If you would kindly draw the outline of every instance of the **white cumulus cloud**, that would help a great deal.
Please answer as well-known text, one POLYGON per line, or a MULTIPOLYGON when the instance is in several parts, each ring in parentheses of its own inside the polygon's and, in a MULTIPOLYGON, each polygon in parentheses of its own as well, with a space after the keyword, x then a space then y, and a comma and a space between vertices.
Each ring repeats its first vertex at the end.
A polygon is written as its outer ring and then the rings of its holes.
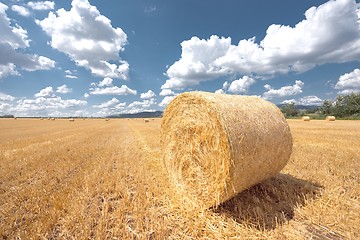
POLYGON ((320 98, 316 96, 306 96, 299 99, 299 104, 302 105, 315 105, 319 106, 323 104, 323 100, 320 98))
POLYGON ((353 71, 349 73, 345 73, 345 74, 340 76, 338 81, 335 86, 335 90, 336 89, 342 90, 338 93, 343 94, 349 94, 353 92, 355 93, 360 92, 360 69, 354 69, 353 71))
POLYGON ((151 106, 156 104, 156 102, 154 98, 150 98, 152 99, 146 99, 142 101, 135 101, 129 104, 128 108, 130 109, 133 108, 133 109, 136 108, 141 107, 142 110, 143 108, 143 110, 147 108, 151 107, 151 106))
POLYGON ((11 8, 13 11, 21 15, 22 16, 26 17, 30 16, 30 13, 28 9, 22 6, 17 5, 13 5, 11 8))
POLYGON ((0 92, 0 115, 12 114, 13 113, 12 108, 13 110, 13 103, 15 99, 16 98, 12 96, 5 93, 0 92))
POLYGON ((163 99, 158 105, 162 107, 166 107, 171 101, 172 100, 177 96, 165 96, 163 99))
POLYGON ((104 102, 99 105, 95 105, 92 107, 97 108, 101 108, 101 109, 105 108, 120 109, 124 108, 126 105, 126 103, 125 102, 121 103, 117 98, 112 98, 111 100, 104 102))
MULTIPOLYGON (((252 78, 248 76, 243 76, 243 77, 230 83, 228 90, 228 91, 232 93, 239 94, 247 93, 250 86, 255 83, 255 80, 252 78)), ((224 86, 225 87, 226 87, 225 83, 224 86)))
POLYGON ((226 94, 226 92, 222 89, 218 89, 214 92, 217 94, 226 94))
POLYGON ((65 94, 73 92, 72 91, 72 89, 67 87, 68 86, 64 84, 64 85, 58 87, 56 92, 59 93, 65 94))
POLYGON ((280 103, 283 104, 297 104, 297 101, 294 99, 286 99, 288 100, 284 100, 280 103))
POLYGON ((33 1, 29 1, 27 5, 34 10, 50 10, 54 9, 55 3, 52 1, 39 1, 35 2, 33 1))
POLYGON ((294 85, 290 86, 286 86, 282 87, 279 89, 274 89, 269 85, 268 84, 264 85, 264 89, 265 87, 268 91, 263 94, 263 96, 265 99, 269 99, 279 97, 291 96, 296 95, 302 93, 302 88, 304 84, 302 81, 298 80, 296 80, 294 85))
POLYGON ((20 75, 18 71, 16 70, 16 66, 12 63, 8 63, 4 65, 1 65, 0 63, 0 79, 3 78, 4 78, 10 75, 20 75))
POLYGON ((20 75, 18 68, 29 71, 42 70, 46 70, 55 67, 55 61, 43 56, 39 56, 35 54, 24 53, 30 45, 30 41, 28 38, 28 32, 15 22, 13 25, 11 19, 7 16, 6 11, 8 10, 8 6, 0 2, 0 28, 1 32, 0 43, 0 78, 3 78, 9 75, 20 75))
POLYGON ((113 86, 113 79, 109 78, 110 77, 106 77, 101 81, 99 82, 98 86, 100 87, 113 86))
POLYGON ((145 93, 141 93, 140 96, 141 99, 149 99, 154 97, 157 95, 151 90, 150 90, 145 93))
POLYGON ((91 90, 90 93, 90 94, 95 95, 136 95, 138 91, 131 89, 125 85, 123 85, 120 87, 114 86, 110 87, 100 88, 96 87, 96 88, 91 90))
POLYGON ((89 0, 73 0, 71 4, 72 6, 70 10, 60 9, 55 12, 50 12, 46 19, 36 21, 51 38, 50 46, 66 54, 78 65, 90 70, 93 75, 104 77, 116 78, 128 80, 129 64, 125 61, 119 57, 119 52, 124 51, 124 45, 127 44, 127 36, 121 28, 113 28, 109 19, 101 14, 95 6, 90 5, 89 0))
POLYGON ((265 37, 258 43, 255 38, 240 40, 238 44, 233 45, 230 38, 219 37, 215 35, 207 39, 201 39, 194 37, 181 43, 182 52, 181 58, 170 66, 165 74, 169 77, 161 89, 182 89, 186 87, 195 85, 201 82, 232 74, 253 74, 259 76, 272 76, 276 74, 285 74, 289 72, 303 72, 325 63, 342 63, 360 59, 360 15, 359 5, 353 0, 337 0, 327 2, 317 7, 312 7, 305 12, 305 19, 298 23, 294 27, 275 24, 268 26, 265 37))
POLYGON ((86 105, 87 105, 87 102, 83 100, 71 99, 63 99, 57 96, 49 97, 50 96, 38 97, 34 99, 22 99, 18 101, 16 106, 12 110, 18 114, 16 115, 25 116, 63 116, 66 114, 75 114, 86 105))
POLYGON ((303 105, 308 106, 313 105, 320 106, 322 105, 324 100, 316 96, 312 96, 314 95, 310 96, 307 96, 303 97, 298 100, 292 99, 285 100, 280 103, 284 104, 288 104, 293 103, 297 105, 303 105))
POLYGON ((171 89, 162 89, 160 93, 159 94, 160 96, 164 96, 175 95, 175 91, 174 93, 171 89))
POLYGON ((37 92, 34 96, 38 98, 41 97, 50 97, 54 95, 54 91, 52 87, 50 86, 48 87, 47 87, 43 89, 41 89, 38 93, 37 92))
POLYGON ((166 74, 170 79, 160 88, 165 89, 182 89, 187 86, 195 85, 202 81, 215 78, 227 73, 215 64, 215 60, 225 55, 231 45, 231 38, 220 38, 214 35, 207 40, 201 39, 197 37, 193 37, 189 40, 181 42, 182 52, 181 59, 169 67, 166 74))

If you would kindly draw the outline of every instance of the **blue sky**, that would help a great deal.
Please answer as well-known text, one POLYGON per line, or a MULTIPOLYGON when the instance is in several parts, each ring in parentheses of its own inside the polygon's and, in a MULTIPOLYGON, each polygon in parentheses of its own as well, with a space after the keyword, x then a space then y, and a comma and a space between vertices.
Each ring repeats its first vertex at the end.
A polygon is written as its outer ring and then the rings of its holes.
POLYGON ((234 0, 216 1, 184 0, 180 1, 158 0, 114 0, 110 1, 92 0, 32 1, 9 0, 0 2, 0 115, 11 114, 18 116, 105 116, 110 114, 162 110, 177 94, 187 91, 199 90, 227 94, 254 95, 264 98, 276 104, 293 102, 305 105, 321 105, 324 99, 334 100, 337 95, 360 91, 360 3, 354 0, 310 1, 263 0, 243 1, 234 0))

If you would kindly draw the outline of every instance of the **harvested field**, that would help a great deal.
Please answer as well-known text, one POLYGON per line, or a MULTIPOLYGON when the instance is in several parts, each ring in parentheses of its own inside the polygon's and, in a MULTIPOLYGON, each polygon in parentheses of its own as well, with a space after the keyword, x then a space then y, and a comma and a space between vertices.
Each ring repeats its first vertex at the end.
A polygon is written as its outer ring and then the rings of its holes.
POLYGON ((19 118, 15 121, 11 119, 0 119, 0 239, 51 239, 114 239, 228 239, 232 238, 257 239, 360 239, 360 168, 360 121, 335 121, 330 124, 326 121, 315 120, 305 123, 300 120, 288 120, 293 135, 294 149, 288 165, 276 176, 244 191, 216 208, 201 210, 181 202, 171 187, 162 166, 159 140, 161 118, 146 123, 141 119, 104 121, 103 119, 71 122, 67 120, 46 121, 19 118))

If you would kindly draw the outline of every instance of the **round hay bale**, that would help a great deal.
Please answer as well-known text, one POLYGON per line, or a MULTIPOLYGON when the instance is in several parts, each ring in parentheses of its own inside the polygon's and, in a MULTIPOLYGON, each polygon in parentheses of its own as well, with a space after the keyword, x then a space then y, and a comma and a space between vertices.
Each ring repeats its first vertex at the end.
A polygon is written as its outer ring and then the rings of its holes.
POLYGON ((335 116, 327 116, 326 119, 326 121, 335 121, 336 120, 335 116))
POLYGON ((175 188, 186 200, 191 201, 206 208, 217 205, 231 198, 240 192, 258 183, 275 175, 286 165, 292 151, 292 138, 289 127, 282 113, 274 104, 257 97, 208 93, 204 92, 191 92, 181 94, 171 101, 164 112, 161 127, 161 143, 164 166, 175 188))
POLYGON ((74 122, 75 121, 74 118, 70 118, 69 121, 74 122))
POLYGON ((303 116, 302 119, 302 121, 310 121, 310 117, 308 116, 303 116))

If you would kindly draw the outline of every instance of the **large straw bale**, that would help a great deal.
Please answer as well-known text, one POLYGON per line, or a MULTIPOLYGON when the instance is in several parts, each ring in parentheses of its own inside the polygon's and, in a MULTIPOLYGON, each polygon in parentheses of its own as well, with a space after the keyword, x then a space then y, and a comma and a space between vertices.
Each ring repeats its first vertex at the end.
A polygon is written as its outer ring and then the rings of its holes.
POLYGON ((164 113, 161 128, 161 143, 164 166, 176 190, 184 199, 204 207, 215 206, 234 196, 238 193, 258 183, 275 175, 286 165, 292 151, 292 139, 289 127, 282 113, 274 104, 257 97, 207 93, 203 92, 190 92, 179 95, 169 104, 164 113))
POLYGON ((304 121, 310 121, 310 117, 308 116, 303 116, 302 119, 304 121))
POLYGON ((336 120, 335 116, 327 116, 326 119, 326 121, 335 121, 336 120))

